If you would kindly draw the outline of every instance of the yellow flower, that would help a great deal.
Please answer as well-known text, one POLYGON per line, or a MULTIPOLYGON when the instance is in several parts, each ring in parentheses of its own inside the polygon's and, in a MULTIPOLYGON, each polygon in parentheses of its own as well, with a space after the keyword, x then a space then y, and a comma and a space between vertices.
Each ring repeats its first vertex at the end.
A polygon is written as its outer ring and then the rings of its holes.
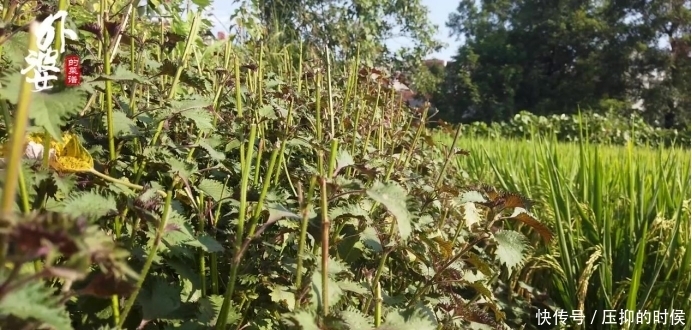
MULTIPOLYGON (((94 166, 94 162, 92 157, 82 145, 76 135, 72 133, 64 133, 62 138, 63 142, 58 142, 51 139, 49 153, 49 166, 55 170, 61 172, 86 172, 92 170, 94 166)), ((24 156, 29 159, 33 159, 38 161, 42 160, 44 151, 43 139, 45 135, 38 133, 33 133, 28 136, 25 145, 24 156)))
POLYGON ((51 158, 50 165, 53 168, 58 171, 65 172, 81 172, 88 171, 94 168, 94 163, 93 159, 87 150, 82 145, 76 135, 71 133, 65 133, 62 138, 63 142, 61 144, 51 140, 51 149, 53 148, 53 144, 55 142, 55 156, 51 158))

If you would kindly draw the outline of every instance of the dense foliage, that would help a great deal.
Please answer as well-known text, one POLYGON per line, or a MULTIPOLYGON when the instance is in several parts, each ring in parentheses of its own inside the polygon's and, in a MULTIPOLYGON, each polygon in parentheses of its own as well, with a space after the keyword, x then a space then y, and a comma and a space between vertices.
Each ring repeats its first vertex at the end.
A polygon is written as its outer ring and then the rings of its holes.
MULTIPOLYGON (((529 322, 531 310, 509 318, 505 310, 515 298, 507 283, 529 251, 552 242, 552 231, 532 216, 527 198, 484 185, 468 186, 450 173, 449 159, 468 151, 431 144, 431 135, 419 116, 405 108, 386 83, 387 74, 353 60, 342 62, 317 49, 305 54, 296 45, 285 45, 255 31, 206 46, 198 33, 207 25, 197 13, 182 20, 179 13, 167 28, 134 19, 132 5, 123 2, 121 14, 110 17, 104 7, 69 6, 72 26, 79 30, 79 41, 68 41, 68 49, 83 59, 84 82, 78 87, 55 86, 53 90, 33 93, 21 72, 27 51, 37 50, 30 34, 15 28, 3 45, 3 66, 0 92, 5 121, 0 127, 5 138, 2 204, 0 311, 3 328, 108 329, 242 329, 436 329, 439 323, 453 330, 475 324, 502 329, 529 322), (538 232, 538 238, 502 226, 506 222, 524 223, 538 232), (93 23, 100 16, 106 24, 93 23)), ((36 9, 48 15, 57 9, 45 5, 36 9)), ((519 298, 527 307, 531 300, 519 298)))
POLYGON ((597 113, 587 113, 572 115, 560 115, 538 116, 528 112, 522 111, 506 122, 493 122, 489 124, 482 122, 475 122, 468 124, 462 124, 464 135, 485 138, 526 139, 537 136, 555 139, 564 142, 574 142, 583 141, 605 145, 627 145, 628 141, 632 141, 636 146, 678 146, 684 148, 690 148, 690 135, 673 129, 664 129, 653 127, 642 118, 634 114, 627 116, 612 112, 601 115, 597 113))
MULTIPOLYGON (((398 1, 352 2, 311 1, 304 7, 262 1, 242 9, 230 38, 205 45, 201 35, 211 24, 199 13, 177 12, 180 2, 164 4, 171 14, 170 25, 141 20, 132 2, 32 2, 19 6, 2 6, 4 25, 0 31, 0 135, 3 141, 0 183, 0 327, 4 329, 398 329, 538 329, 537 311, 581 310, 588 315, 603 309, 677 310, 689 321, 689 151, 661 149, 636 152, 631 142, 626 149, 556 145, 536 139, 529 147, 506 140, 470 140, 461 136, 465 126, 426 126, 428 107, 411 112, 392 88, 389 72, 371 64, 390 28, 370 21, 384 12, 424 36, 427 24, 416 1, 408 15, 398 1), (37 50, 30 22, 60 9, 69 11, 68 28, 78 31, 78 40, 66 40, 68 53, 80 55, 84 82, 78 87, 67 87, 59 80, 52 91, 34 92, 21 71, 27 54, 37 50), (354 10, 365 29, 346 29, 353 16, 332 16, 340 22, 326 22, 315 39, 308 38, 314 26, 299 25, 294 36, 284 32, 287 25, 327 8, 348 13, 354 10), (344 37, 329 39, 329 32, 341 29, 344 37)), ((396 60, 403 66, 433 44, 429 39, 396 60)), ((620 329, 597 321, 581 329, 620 329)), ((539 122, 526 130, 544 130, 539 122)))
POLYGON ((562 0, 551 2, 536 0, 460 0, 456 13, 451 13, 448 25, 453 33, 464 40, 453 60, 436 79, 425 80, 435 84, 434 101, 447 121, 507 121, 523 109, 544 116, 576 113, 581 109, 603 114, 615 106, 638 114, 654 127, 678 129, 688 136, 690 131, 690 0, 596 1, 562 0))

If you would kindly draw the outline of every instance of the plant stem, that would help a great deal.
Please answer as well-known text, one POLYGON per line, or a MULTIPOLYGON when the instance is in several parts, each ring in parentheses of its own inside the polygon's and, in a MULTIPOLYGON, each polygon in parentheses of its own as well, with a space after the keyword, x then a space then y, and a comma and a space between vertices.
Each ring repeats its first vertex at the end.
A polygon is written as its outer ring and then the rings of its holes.
POLYGON ((176 179, 173 183, 171 189, 167 192, 162 216, 152 245, 144 265, 141 271, 134 291, 127 300, 119 321, 116 328, 122 328, 131 310, 142 287, 151 266, 156 255, 164 233, 171 209, 172 193, 177 184, 178 180, 176 179))
MULTIPOLYGON (((29 117, 29 108, 31 101, 32 86, 28 81, 29 76, 25 75, 24 80, 20 88, 20 92, 17 107, 15 114, 15 119, 10 140, 10 148, 9 153, 6 159, 7 166, 6 173, 0 206, 0 214, 6 214, 12 212, 14 208, 16 190, 18 185, 18 178, 21 165, 29 117)), ((38 48, 36 35, 38 28, 38 22, 32 22, 30 26, 30 31, 28 41, 28 50, 36 52, 38 48)), ((5 254, 6 242, 0 242, 1 251, 0 256, 4 260, 5 254)))
POLYGON ((247 153, 244 158, 245 162, 242 165, 241 173, 240 202, 238 222, 236 229, 236 235, 234 244, 235 248, 235 255, 231 267, 231 273, 224 299, 216 325, 216 330, 223 330, 226 328, 231 302, 235 288, 235 284, 238 272, 238 268, 241 261, 242 255, 240 254, 243 240, 244 228, 246 219, 248 183, 251 169, 253 151, 257 128, 257 124, 252 124, 251 127, 249 140, 247 144, 247 153))
POLYGON ((326 322, 326 319, 329 314, 329 276, 328 278, 329 270, 329 237, 330 223, 327 203, 327 192, 326 179, 322 176, 320 179, 321 189, 320 193, 321 197, 321 203, 320 203, 322 223, 321 261, 322 299, 322 322, 326 322))

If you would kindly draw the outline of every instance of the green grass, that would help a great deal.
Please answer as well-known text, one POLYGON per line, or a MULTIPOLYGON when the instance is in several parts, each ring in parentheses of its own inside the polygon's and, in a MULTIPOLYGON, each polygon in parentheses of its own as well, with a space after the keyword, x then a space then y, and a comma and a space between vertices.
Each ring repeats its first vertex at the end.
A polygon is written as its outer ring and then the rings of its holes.
MULTIPOLYGON (((556 240, 547 253, 539 250, 527 261, 522 280, 547 291, 558 306, 570 311, 585 305, 586 315, 596 310, 612 309, 643 310, 683 310, 686 314, 685 319, 689 321, 690 255, 690 151, 679 149, 659 149, 559 143, 543 140, 489 140, 461 138, 456 146, 471 151, 470 156, 457 156, 454 163, 458 175, 469 181, 492 183, 506 190, 520 193, 536 201, 533 211, 540 220, 550 224, 556 234, 556 240)), ((451 142, 451 137, 437 133, 436 140, 448 146, 451 142)))

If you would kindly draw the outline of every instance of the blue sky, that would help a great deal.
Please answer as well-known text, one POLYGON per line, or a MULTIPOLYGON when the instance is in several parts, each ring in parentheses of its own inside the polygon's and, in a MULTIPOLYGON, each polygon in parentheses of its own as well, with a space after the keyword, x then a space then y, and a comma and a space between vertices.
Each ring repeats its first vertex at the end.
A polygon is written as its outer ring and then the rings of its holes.
MULTIPOLYGON (((444 60, 450 60, 461 42, 449 37, 449 31, 445 25, 449 14, 455 10, 458 4, 457 0, 422 0, 422 3, 429 9, 429 17, 433 24, 438 25, 437 39, 447 44, 447 47, 436 53, 430 55, 429 58, 436 58, 444 60)), ((239 5, 228 0, 213 0, 213 13, 215 17, 212 18, 215 24, 214 32, 226 30, 222 26, 229 26, 229 17, 239 5)), ((407 40, 403 39, 394 39, 387 42, 388 46, 395 49, 407 45, 407 40)))

